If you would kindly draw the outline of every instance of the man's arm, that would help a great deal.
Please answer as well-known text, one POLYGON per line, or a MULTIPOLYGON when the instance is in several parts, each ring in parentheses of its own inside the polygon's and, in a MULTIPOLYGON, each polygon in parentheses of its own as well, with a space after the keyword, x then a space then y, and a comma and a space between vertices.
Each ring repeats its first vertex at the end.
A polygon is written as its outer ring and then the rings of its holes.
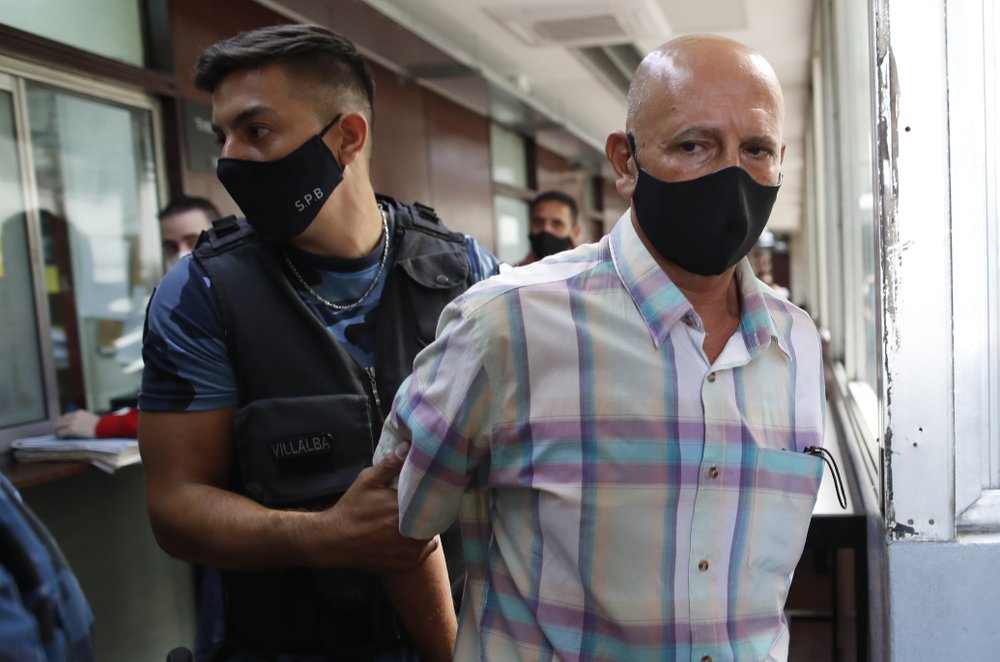
POLYGON ((381 575, 382 585, 395 611, 418 651, 422 662, 446 662, 452 659, 457 630, 457 623, 445 561, 442 548, 438 547, 413 570, 381 575))
POLYGON ((139 412, 140 449, 146 474, 148 510, 154 534, 162 548, 172 556, 225 569, 258 570, 295 566, 326 567, 349 567, 378 572, 412 569, 440 545, 437 541, 413 540, 398 534, 398 514, 395 491, 386 486, 399 473, 403 460, 393 452, 380 464, 366 469, 333 508, 319 512, 284 511, 266 508, 248 498, 224 489, 232 459, 231 426, 233 407, 196 412, 172 413, 139 412))

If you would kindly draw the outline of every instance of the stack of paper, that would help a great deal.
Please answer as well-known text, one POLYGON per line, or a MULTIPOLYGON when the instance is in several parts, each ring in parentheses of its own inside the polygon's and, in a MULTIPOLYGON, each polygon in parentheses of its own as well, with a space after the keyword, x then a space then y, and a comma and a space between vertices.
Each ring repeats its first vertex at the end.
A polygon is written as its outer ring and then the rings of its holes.
POLYGON ((95 466, 109 473, 113 473, 117 469, 140 461, 138 440, 121 438, 107 439, 59 439, 52 435, 35 437, 23 438, 12 442, 11 446, 15 459, 21 462, 56 461, 89 461, 95 466))

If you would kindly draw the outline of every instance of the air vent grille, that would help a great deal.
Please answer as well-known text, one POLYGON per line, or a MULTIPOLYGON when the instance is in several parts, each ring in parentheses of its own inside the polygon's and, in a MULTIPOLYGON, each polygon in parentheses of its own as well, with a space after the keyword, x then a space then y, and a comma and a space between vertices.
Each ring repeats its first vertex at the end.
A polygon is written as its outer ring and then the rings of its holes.
POLYGON ((644 37, 661 36, 668 33, 669 28, 653 0, 593 0, 559 5, 538 4, 517 6, 484 7, 482 10, 529 46, 557 45, 582 47, 633 42, 644 37))
POLYGON ((628 34, 613 15, 606 14, 567 19, 539 21, 533 24, 534 32, 545 41, 551 41, 560 43, 575 42, 591 42, 611 39, 618 40, 628 39, 628 34))
POLYGON ((590 46, 572 49, 594 75, 616 93, 627 94, 631 79, 642 58, 641 54, 633 44, 616 44, 605 46, 590 46))

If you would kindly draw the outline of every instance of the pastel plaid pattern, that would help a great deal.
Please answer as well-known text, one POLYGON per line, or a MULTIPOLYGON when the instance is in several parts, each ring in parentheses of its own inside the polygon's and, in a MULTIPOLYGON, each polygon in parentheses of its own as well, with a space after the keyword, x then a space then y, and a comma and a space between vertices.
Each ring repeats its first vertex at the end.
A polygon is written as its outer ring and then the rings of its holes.
POLYGON ((444 311, 435 342, 416 358, 414 373, 399 391, 380 443, 379 456, 408 438, 414 443, 398 483, 402 533, 429 538, 460 518, 468 573, 456 654, 457 660, 780 660, 787 656, 787 628, 782 612, 792 572, 801 553, 821 474, 822 461, 801 451, 823 441, 824 389, 818 334, 807 314, 771 294, 744 260, 736 269, 743 309, 740 327, 712 366, 700 348, 705 336, 697 313, 640 242, 627 213, 604 240, 507 273, 475 286, 444 311))

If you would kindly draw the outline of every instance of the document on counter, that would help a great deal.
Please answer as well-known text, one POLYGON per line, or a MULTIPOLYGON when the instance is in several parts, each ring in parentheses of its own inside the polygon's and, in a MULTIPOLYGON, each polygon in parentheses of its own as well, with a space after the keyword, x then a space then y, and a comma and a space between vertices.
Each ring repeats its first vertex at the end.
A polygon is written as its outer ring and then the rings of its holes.
POLYGON ((63 439, 50 435, 44 435, 19 439, 12 442, 11 447, 15 459, 20 462, 63 461, 87 461, 107 473, 113 473, 119 468, 139 462, 140 457, 137 439, 118 438, 102 439, 63 439))

